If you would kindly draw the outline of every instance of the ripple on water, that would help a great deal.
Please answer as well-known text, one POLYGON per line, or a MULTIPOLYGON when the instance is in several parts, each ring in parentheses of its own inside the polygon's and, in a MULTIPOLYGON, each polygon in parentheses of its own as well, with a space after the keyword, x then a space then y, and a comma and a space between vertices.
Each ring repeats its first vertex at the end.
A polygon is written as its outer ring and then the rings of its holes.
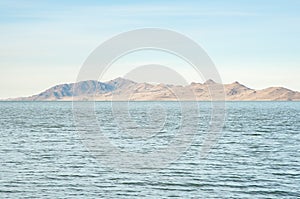
MULTIPOLYGON (((0 150, 0 198, 147 198, 300 198, 300 142, 300 103, 290 102, 228 102, 227 107, 227 118, 222 137, 206 159, 201 158, 199 154, 209 119, 210 109, 210 103, 200 102, 201 114, 200 119, 194 128, 198 127, 198 133, 188 151, 168 167, 154 172, 125 172, 109 170, 91 155, 81 141, 74 126, 71 103, 61 102, 0 102, 0 127, 1 131, 0 150)), ((134 151, 146 151, 154 147, 166 145, 180 127, 178 108, 175 102, 162 102, 167 109, 171 119, 165 123, 166 128, 160 129, 153 139, 148 142, 144 140, 135 140, 119 131, 109 111, 110 103, 98 102, 96 106, 99 123, 104 124, 102 129, 112 142, 124 150, 128 149, 134 151)), ((151 102, 137 103, 130 106, 135 109, 134 121, 147 127, 147 116, 146 112, 151 106, 151 102)), ((149 125, 149 130, 157 130, 149 125)), ((136 126, 130 126, 134 130, 136 126)))

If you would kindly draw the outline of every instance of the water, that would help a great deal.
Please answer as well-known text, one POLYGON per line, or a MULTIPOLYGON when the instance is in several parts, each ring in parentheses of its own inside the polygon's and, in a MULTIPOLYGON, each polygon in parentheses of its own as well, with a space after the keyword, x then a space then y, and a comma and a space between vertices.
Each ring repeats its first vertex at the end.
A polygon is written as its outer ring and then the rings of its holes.
MULTIPOLYGON (((87 150, 75 129, 72 112, 72 103, 68 102, 0 102, 0 131, 1 135, 0 146, 0 198, 149 198, 295 198, 300 198, 300 102, 227 102, 227 114, 222 136, 215 147, 205 159, 199 157, 199 152, 210 115, 210 103, 200 102, 200 120, 193 128, 197 128, 197 134, 190 147, 179 159, 164 169, 147 172, 131 172, 107 168, 103 162, 99 161, 87 150)), ((138 152, 165 145, 172 134, 178 127, 178 107, 175 102, 164 102, 158 103, 166 109, 152 108, 155 102, 137 102, 130 104, 135 112, 132 116, 134 121, 149 129, 154 126, 156 131, 155 122, 147 127, 147 121, 152 122, 147 115, 151 111, 156 114, 163 111, 170 116, 164 123, 166 128, 153 135, 154 141, 140 145, 133 145, 135 142, 118 131, 118 125, 114 124, 112 116, 109 111, 110 103, 97 102, 96 106, 98 121, 107 136, 111 139, 113 144, 124 149, 138 152)), ((162 126, 158 122, 157 127, 162 126)))

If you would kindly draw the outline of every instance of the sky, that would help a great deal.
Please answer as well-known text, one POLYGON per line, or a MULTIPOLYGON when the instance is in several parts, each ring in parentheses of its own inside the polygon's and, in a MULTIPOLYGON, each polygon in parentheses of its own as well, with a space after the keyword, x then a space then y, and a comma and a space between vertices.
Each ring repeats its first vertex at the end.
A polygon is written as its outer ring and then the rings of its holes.
MULTIPOLYGON (((75 82, 79 71, 82 65, 91 52, 104 41, 120 33, 140 28, 151 27, 169 29, 183 34, 197 42, 207 53, 214 62, 224 84, 238 81, 252 88, 260 89, 272 86, 283 86, 295 90, 300 90, 300 1, 296 0, 247 0, 175 1, 126 1, 95 1, 91 0, 81 1, 55 1, 16 1, 0 1, 0 98, 27 96, 36 94, 56 84, 75 82)), ((154 52, 140 52, 118 60, 105 76, 107 80, 123 75, 135 66, 152 63, 165 64, 178 69, 179 73, 183 73, 189 82, 201 82, 198 76, 181 61, 171 56, 154 52)))

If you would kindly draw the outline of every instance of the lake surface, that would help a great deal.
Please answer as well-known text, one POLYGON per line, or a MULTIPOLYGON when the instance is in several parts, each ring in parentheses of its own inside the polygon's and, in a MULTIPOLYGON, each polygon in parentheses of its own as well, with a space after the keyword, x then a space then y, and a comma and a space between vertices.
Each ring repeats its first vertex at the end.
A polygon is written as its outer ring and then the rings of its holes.
MULTIPOLYGON (((199 153, 210 119, 210 102, 199 102, 200 111, 199 118, 189 118, 196 123, 190 127, 197 132, 190 147, 175 161, 165 168, 146 172, 121 170, 110 168, 90 153, 76 130, 72 110, 72 102, 0 102, 0 198, 153 198, 300 198, 300 102, 226 102, 226 119, 222 134, 217 143, 205 159, 199 153)), ((97 119, 104 134, 110 139, 112 144, 124 150, 133 151, 140 153, 167 145, 180 123, 180 108, 176 102, 130 102, 130 113, 132 120, 142 128, 153 130, 144 142, 137 142, 134 137, 127 136, 120 131, 120 123, 127 124, 120 116, 116 122, 110 108, 111 104, 107 102, 96 102, 95 107, 97 119), (167 116, 163 123, 159 123, 162 112, 167 116)), ((113 157, 107 157, 111 162, 113 157)), ((133 125, 128 129, 135 129, 133 125)))

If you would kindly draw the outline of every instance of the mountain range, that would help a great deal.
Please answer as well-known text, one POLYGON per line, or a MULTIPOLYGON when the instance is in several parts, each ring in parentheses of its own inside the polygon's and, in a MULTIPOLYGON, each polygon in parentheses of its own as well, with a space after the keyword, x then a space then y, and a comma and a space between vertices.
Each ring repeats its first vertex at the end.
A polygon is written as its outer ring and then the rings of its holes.
POLYGON ((57 85, 48 89, 43 92, 33 96, 7 99, 11 101, 70 101, 74 100, 81 101, 91 100, 104 101, 118 100, 149 101, 161 100, 166 101, 172 101, 177 100, 179 95, 181 101, 187 100, 210 101, 211 99, 210 88, 216 85, 223 86, 226 100, 229 101, 300 101, 300 92, 294 91, 281 87, 272 87, 260 90, 255 90, 237 82, 222 85, 217 83, 212 80, 209 80, 203 83, 192 83, 186 86, 178 85, 161 84, 139 83, 119 77, 113 80, 105 82, 101 82, 93 80, 84 81, 76 83, 64 84, 57 85))

